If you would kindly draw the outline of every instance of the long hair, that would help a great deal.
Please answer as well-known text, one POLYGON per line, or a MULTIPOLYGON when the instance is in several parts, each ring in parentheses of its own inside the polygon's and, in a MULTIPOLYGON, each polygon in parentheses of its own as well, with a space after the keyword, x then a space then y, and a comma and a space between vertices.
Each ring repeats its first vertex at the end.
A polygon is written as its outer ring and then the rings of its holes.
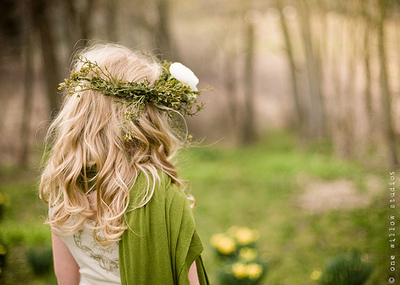
MULTIPOLYGON (((40 198, 49 204, 51 212, 47 223, 64 235, 71 235, 84 226, 92 228, 97 241, 106 246, 119 240, 126 227, 122 222, 124 214, 127 210, 129 202, 129 190, 135 182, 139 172, 143 172, 147 177, 148 187, 136 195, 143 198, 135 207, 142 207, 150 200, 159 179, 158 170, 167 173, 175 184, 181 185, 175 166, 171 162, 180 145, 180 140, 172 129, 167 115, 154 105, 148 103, 137 121, 127 121, 125 115, 127 106, 116 102, 116 98, 103 95, 98 91, 86 90, 72 96, 66 95, 61 110, 51 125, 46 138, 50 149, 49 156, 42 174, 40 185, 40 198), (133 138, 129 140, 123 139, 126 133, 133 134, 133 138), (89 222, 94 219, 95 225, 89 222)), ((114 76, 122 77, 126 80, 140 83, 146 80, 153 84, 159 76, 162 69, 156 60, 138 54, 122 46, 108 44, 106 45, 97 45, 82 51, 80 55, 108 70, 114 76)), ((78 71, 81 64, 77 60, 72 67, 78 71)))

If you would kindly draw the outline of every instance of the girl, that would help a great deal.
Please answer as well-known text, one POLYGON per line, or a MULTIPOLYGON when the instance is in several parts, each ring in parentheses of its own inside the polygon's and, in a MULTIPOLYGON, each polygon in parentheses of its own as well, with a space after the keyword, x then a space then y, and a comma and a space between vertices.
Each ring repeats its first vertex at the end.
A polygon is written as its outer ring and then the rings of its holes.
POLYGON ((173 127, 176 114, 180 116, 197 113, 191 109, 197 105, 196 96, 201 93, 196 89, 197 79, 191 71, 179 63, 163 64, 118 45, 107 44, 94 46, 81 52, 74 63, 70 78, 59 86, 68 90, 61 110, 49 129, 48 138, 52 140, 50 155, 41 178, 40 196, 50 207, 48 223, 52 229, 53 250, 55 273, 60 284, 209 284, 201 257, 203 247, 197 233, 188 199, 181 189, 182 183, 171 160, 175 155, 181 143, 173 127))

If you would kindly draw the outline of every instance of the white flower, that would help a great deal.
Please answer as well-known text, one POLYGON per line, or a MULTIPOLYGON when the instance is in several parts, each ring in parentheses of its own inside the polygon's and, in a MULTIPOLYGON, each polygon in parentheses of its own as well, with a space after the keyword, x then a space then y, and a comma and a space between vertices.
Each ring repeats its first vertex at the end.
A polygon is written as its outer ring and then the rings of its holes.
POLYGON ((169 69, 170 72, 172 76, 181 82, 190 86, 193 91, 198 91, 197 87, 196 87, 199 82, 199 80, 193 72, 188 68, 182 64, 178 62, 174 62, 176 63, 172 63, 169 69))

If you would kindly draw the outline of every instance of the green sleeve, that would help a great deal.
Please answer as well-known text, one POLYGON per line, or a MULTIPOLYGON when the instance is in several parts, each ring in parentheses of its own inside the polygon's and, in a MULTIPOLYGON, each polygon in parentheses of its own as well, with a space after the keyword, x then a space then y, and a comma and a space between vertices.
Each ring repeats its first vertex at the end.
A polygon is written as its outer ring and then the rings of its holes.
MULTIPOLYGON (((203 250, 201 241, 197 233, 192 213, 186 195, 179 188, 174 185, 166 174, 161 174, 161 183, 157 185, 152 198, 146 205, 138 209, 126 213, 126 221, 128 228, 124 233, 119 244, 120 274, 122 284, 189 284, 188 273, 191 263, 196 262, 200 284, 209 284, 204 266, 200 255, 203 250)), ((134 201, 137 192, 148 184, 142 173, 138 178, 131 192, 131 201, 134 201)))

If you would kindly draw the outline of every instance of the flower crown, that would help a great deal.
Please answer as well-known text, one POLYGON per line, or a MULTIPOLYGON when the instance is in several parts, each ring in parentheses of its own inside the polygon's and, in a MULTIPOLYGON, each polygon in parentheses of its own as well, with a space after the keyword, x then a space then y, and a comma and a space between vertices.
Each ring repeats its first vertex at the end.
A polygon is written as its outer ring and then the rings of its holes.
POLYGON ((128 107, 125 115, 127 120, 132 120, 137 121, 144 109, 146 104, 150 103, 162 110, 167 112, 168 116, 172 118, 176 112, 183 116, 193 116, 203 109, 204 103, 198 103, 197 97, 203 91, 209 90, 209 88, 199 91, 196 86, 199 80, 191 70, 182 64, 177 62, 173 63, 166 61, 161 61, 162 69, 161 74, 156 82, 152 84, 147 80, 140 83, 122 80, 123 75, 120 77, 112 75, 107 67, 102 68, 96 62, 92 62, 86 58, 82 57, 77 58, 82 64, 81 68, 77 71, 71 71, 70 78, 59 84, 59 90, 66 89, 69 96, 87 90, 96 90, 107 96, 126 99, 123 101, 115 101, 124 104, 128 107))

